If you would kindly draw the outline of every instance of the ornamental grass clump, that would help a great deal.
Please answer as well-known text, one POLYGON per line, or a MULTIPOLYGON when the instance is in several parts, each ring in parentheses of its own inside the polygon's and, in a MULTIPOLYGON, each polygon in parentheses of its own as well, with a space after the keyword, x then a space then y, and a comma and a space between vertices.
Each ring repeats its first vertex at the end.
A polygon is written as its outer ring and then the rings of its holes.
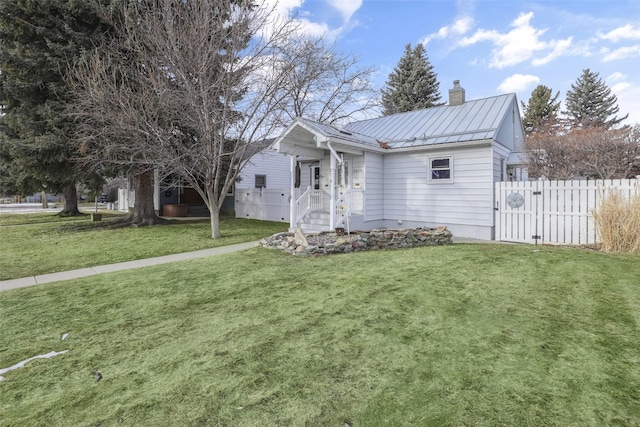
POLYGON ((612 192, 606 197, 598 208, 592 211, 596 228, 600 242, 600 250, 607 252, 613 252, 640 253, 640 195, 626 197, 618 192, 612 192))

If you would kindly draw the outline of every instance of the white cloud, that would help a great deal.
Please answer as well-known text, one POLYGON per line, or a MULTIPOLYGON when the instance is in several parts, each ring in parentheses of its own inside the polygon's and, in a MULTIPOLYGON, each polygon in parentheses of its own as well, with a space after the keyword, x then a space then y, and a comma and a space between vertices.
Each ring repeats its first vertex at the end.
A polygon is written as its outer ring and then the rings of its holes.
POLYGON ((533 85, 540 83, 540 78, 533 75, 513 74, 513 75, 504 80, 498 87, 497 90, 502 93, 507 93, 520 92, 524 91, 533 85))
POLYGON ((295 20, 299 26, 298 31, 303 34, 315 37, 319 37, 327 35, 331 36, 335 30, 331 30, 327 23, 321 23, 313 22, 305 18, 295 20))
MULTIPOLYGON (((303 6, 305 0, 263 0, 265 8, 271 8, 276 18, 283 20, 293 18, 294 23, 298 26, 298 32, 303 35, 307 35, 315 37, 327 36, 330 38, 336 38, 341 32, 345 30, 346 26, 335 28, 331 28, 327 22, 315 22, 310 19, 308 13, 300 10, 303 6)), ((340 13, 346 22, 350 19, 353 14, 358 10, 362 3, 362 0, 325 0, 340 13)), ((265 34, 269 34, 273 31, 272 27, 265 28, 265 34)), ((273 25, 277 25, 278 19, 273 19, 273 25)))
POLYGON ((555 40, 549 45, 553 50, 546 56, 541 58, 537 58, 532 60, 532 65, 536 66, 543 65, 547 64, 556 58, 561 56, 565 54, 569 50, 572 45, 572 37, 562 40, 555 40))
POLYGON ((438 39, 444 39, 448 37, 455 36, 460 36, 465 34, 472 28, 474 21, 472 17, 468 16, 464 16, 457 19, 450 25, 441 27, 436 33, 429 34, 421 39, 420 42, 425 45, 429 43, 431 40, 438 39))
POLYGON ((614 72, 606 78, 607 82, 614 82, 624 80, 628 77, 626 75, 620 72, 614 72))
POLYGON ((640 28, 634 28, 631 24, 627 24, 627 25, 617 28, 607 33, 598 33, 598 37, 602 39, 608 40, 615 43, 623 39, 640 39, 640 28))
POLYGON ((533 65, 543 65, 566 53, 572 45, 572 36, 566 39, 545 41, 541 40, 547 29, 537 29, 529 23, 534 16, 533 12, 520 14, 511 24, 512 29, 504 34, 494 30, 480 29, 470 36, 462 39, 458 44, 463 47, 470 46, 480 42, 487 41, 493 43, 494 47, 489 64, 491 68, 503 68, 521 63, 532 59, 536 53, 548 52, 544 57, 531 60, 533 65))
POLYGON ((280 16, 284 17, 288 17, 295 10, 301 7, 304 0, 263 0, 266 8, 272 9, 280 16))
POLYGON ((612 91, 616 96, 618 101, 618 105, 620 109, 618 116, 625 116, 628 112, 629 116, 624 123, 632 125, 636 124, 640 124, 640 86, 637 85, 630 82, 622 82, 611 87, 612 91))
POLYGON ((631 87, 631 84, 627 82, 621 82, 614 85, 610 88, 613 93, 621 93, 627 89, 631 87))
POLYGON ((635 45, 633 46, 626 46, 611 50, 606 48, 602 49, 601 52, 604 56, 602 61, 606 62, 640 56, 640 45, 635 45))
POLYGON ((342 15, 345 22, 348 22, 356 11, 360 8, 362 4, 362 0, 327 0, 330 6, 339 11, 342 15))

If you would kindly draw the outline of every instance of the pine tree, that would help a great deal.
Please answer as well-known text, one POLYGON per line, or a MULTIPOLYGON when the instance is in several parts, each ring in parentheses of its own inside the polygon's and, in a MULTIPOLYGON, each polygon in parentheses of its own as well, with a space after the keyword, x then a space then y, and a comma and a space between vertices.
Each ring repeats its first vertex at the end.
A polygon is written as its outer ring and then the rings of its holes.
POLYGON ((78 214, 76 188, 76 182, 80 175, 73 162, 77 150, 73 143, 74 123, 65 113, 65 103, 68 98, 68 89, 65 80, 66 73, 83 51, 90 48, 101 38, 104 29, 90 3, 84 0, 3 0, 0 4, 0 107, 3 114, 0 118, 0 161, 8 164, 2 169, 10 173, 4 179, 11 179, 14 188, 24 192, 43 190, 65 194, 65 214, 78 214))
POLYGON ((407 44, 403 55, 390 75, 382 92, 382 104, 384 109, 383 114, 387 115, 435 106, 442 105, 439 90, 439 83, 433 66, 428 59, 424 46, 420 43, 412 49, 411 44, 407 44))
POLYGON ((571 89, 567 93, 565 102, 567 111, 562 112, 567 115, 572 127, 589 128, 601 127, 608 129, 614 127, 627 118, 628 114, 620 118, 614 115, 619 112, 616 97, 601 79, 598 73, 593 72, 588 69, 584 69, 582 75, 577 79, 576 83, 571 85, 571 89))
POLYGON ((532 92, 528 103, 520 102, 524 113, 523 120, 523 124, 526 134, 530 134, 540 127, 546 125, 554 123, 558 120, 558 114, 560 110, 560 101, 558 101, 559 91, 552 98, 552 89, 542 85, 538 85, 532 92))

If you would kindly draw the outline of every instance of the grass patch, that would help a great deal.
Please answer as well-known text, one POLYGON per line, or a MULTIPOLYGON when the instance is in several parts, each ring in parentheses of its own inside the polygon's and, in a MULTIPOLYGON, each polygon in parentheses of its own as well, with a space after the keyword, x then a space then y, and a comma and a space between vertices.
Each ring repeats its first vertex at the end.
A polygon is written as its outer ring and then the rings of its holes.
POLYGON ((244 426, 305 425, 315 426, 458 425, 488 426, 501 425, 536 426, 637 425, 640 419, 640 297, 638 286, 640 263, 637 256, 606 254, 575 249, 506 245, 458 245, 302 259, 262 249, 0 293, 0 309, 5 320, 0 332, 0 369, 35 355, 69 349, 68 354, 32 362, 23 369, 9 372, 0 384, 0 420, 7 425, 153 425, 164 426, 223 425, 244 426), (90 372, 98 370, 104 375, 99 383, 90 372))
POLYGON ((55 222, 14 227, 0 227, 0 280, 43 274, 184 252, 252 241, 287 229, 287 224, 274 222, 240 219, 227 217, 220 220, 222 237, 218 239, 210 239, 210 221, 176 221, 162 225, 150 227, 132 227, 109 229, 109 222, 93 223, 88 221, 68 223, 55 222))
MULTIPOLYGON (((50 223, 73 222, 90 221, 90 214, 94 211, 82 210, 82 216, 62 216, 57 213, 36 213, 22 214, 0 213, 0 227, 5 226, 36 224, 50 223)), ((122 213, 113 211, 100 211, 104 219, 113 219, 120 218, 124 216, 122 213)))

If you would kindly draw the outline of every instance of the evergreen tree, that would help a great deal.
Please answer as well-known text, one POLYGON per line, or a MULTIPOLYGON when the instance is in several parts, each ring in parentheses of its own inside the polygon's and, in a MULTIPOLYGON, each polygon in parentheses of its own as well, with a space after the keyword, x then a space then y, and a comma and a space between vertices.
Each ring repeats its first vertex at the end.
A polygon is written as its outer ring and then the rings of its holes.
POLYGON ((91 3, 84 0, 1 0, 0 9, 0 107, 3 114, 0 118, 0 160, 6 164, 3 168, 15 189, 28 193, 38 190, 65 194, 65 214, 78 214, 76 188, 76 182, 80 175, 73 162, 76 152, 73 121, 65 114, 65 103, 68 98, 68 89, 65 80, 66 73, 84 50, 92 47, 102 36, 104 28, 91 3))
POLYGON ((529 134, 535 131, 542 126, 554 123, 558 120, 558 114, 560 110, 560 101, 558 101, 559 91, 552 98, 552 89, 542 85, 538 85, 532 92, 528 103, 520 102, 524 112, 523 123, 525 133, 529 134))
POLYGON ((586 68, 576 82, 567 93, 565 102, 567 111, 562 112, 567 115, 572 127, 591 128, 601 127, 608 129, 614 127, 627 118, 628 114, 620 118, 614 115, 619 112, 616 97, 601 79, 598 73, 593 72, 586 68))
POLYGON ((420 109, 442 104, 437 75, 433 70, 433 66, 428 59, 424 46, 420 43, 412 49, 411 44, 407 44, 403 55, 394 70, 389 76, 384 89, 382 91, 382 104, 384 109, 383 114, 387 115, 420 109))

